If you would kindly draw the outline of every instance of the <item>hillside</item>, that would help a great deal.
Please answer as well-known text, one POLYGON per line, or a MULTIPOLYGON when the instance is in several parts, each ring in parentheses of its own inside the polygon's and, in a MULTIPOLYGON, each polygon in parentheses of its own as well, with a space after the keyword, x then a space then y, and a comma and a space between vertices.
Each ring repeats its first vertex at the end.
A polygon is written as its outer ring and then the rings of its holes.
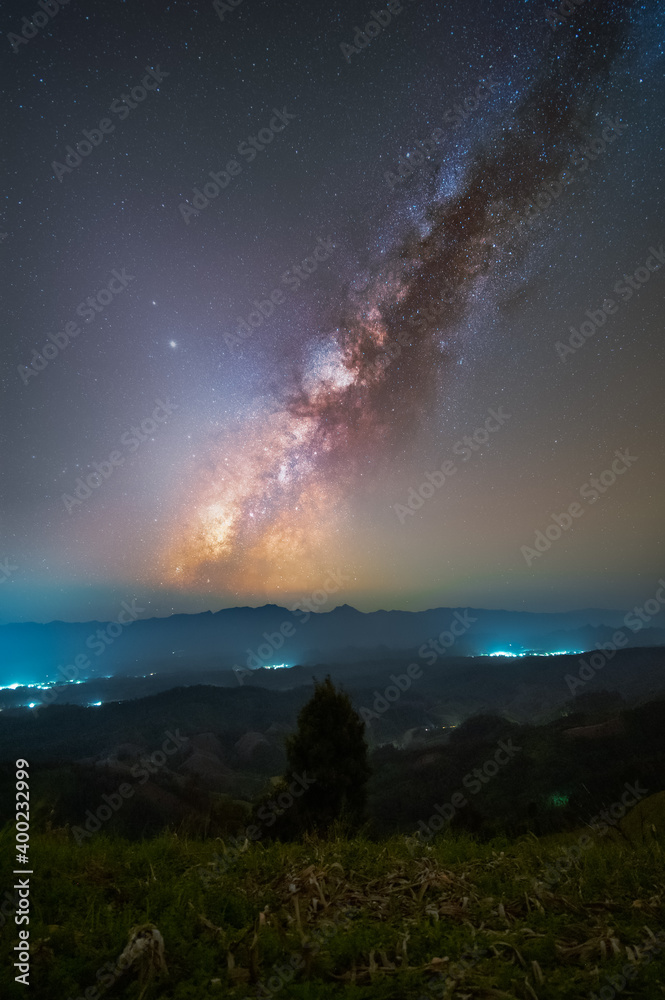
POLYGON ((62 666, 66 677, 88 678, 115 675, 186 674, 193 671, 244 669, 277 664, 355 663, 417 653, 420 646, 463 619, 464 629, 454 628, 455 641, 452 652, 457 656, 484 655, 498 650, 555 652, 594 649, 597 643, 608 642, 620 627, 628 647, 665 646, 665 612, 661 610, 646 623, 621 611, 592 609, 559 613, 533 613, 472 608, 438 608, 416 612, 390 610, 364 613, 347 605, 334 607, 334 594, 322 608, 309 600, 307 610, 281 608, 275 605, 148 618, 146 609, 137 604, 132 619, 121 626, 97 621, 80 622, 14 623, 0 625, 0 684, 59 682, 58 668, 62 666))
MULTIPOLYGON (((95 811, 124 782, 132 789, 131 801, 108 822, 113 834, 136 838, 169 828, 190 836, 217 836, 241 833, 258 798, 286 768, 285 736, 295 729, 297 712, 310 696, 309 688, 280 693, 242 686, 236 689, 194 688, 173 691, 143 700, 93 708, 54 706, 30 721, 33 732, 20 731, 22 713, 4 718, 0 726, 4 762, 0 762, 0 805, 9 816, 16 745, 31 762, 31 804, 33 828, 43 830, 47 824, 81 826, 87 810, 95 811)), ((435 705, 428 710, 429 724, 412 727, 400 740, 371 745, 367 816, 371 832, 383 835, 413 832, 424 814, 462 792, 468 801, 451 819, 453 827, 484 837, 530 833, 539 836, 572 829, 615 800, 625 783, 638 783, 652 794, 665 790, 665 699, 630 707, 615 693, 583 692, 551 720, 540 725, 522 724, 496 713, 479 713, 458 724, 442 723, 435 705), (472 775, 492 761, 502 745, 516 748, 500 766, 487 765, 492 781, 478 780, 472 775)), ((420 720, 408 704, 402 710, 401 725, 420 720)))
MULTIPOLYGON (((579 847, 581 832, 540 842, 532 838, 479 845, 466 838, 436 838, 429 846, 401 836, 379 844, 360 838, 271 845, 251 844, 229 854, 220 842, 194 843, 171 835, 139 844, 107 839, 102 832, 78 849, 59 831, 35 837, 32 847, 40 875, 31 926, 33 949, 31 995, 39 999, 102 995, 111 1000, 209 1000, 278 996, 284 1000, 434 1000, 442 996, 464 1000, 587 1000, 598 992, 605 998, 618 975, 631 975, 629 996, 649 1000, 665 995, 664 925, 665 875, 662 825, 656 834, 631 843, 619 834, 592 837, 583 851, 579 847), (140 962, 123 972, 117 963, 134 927, 156 928, 163 937, 165 972, 139 981, 140 962)), ((0 988, 4 998, 25 997, 25 991, 10 979, 12 933, 0 930, 0 988)), ((4 860, 12 838, 6 829, 0 839, 4 860)), ((11 884, 6 860, 3 883, 11 884)))

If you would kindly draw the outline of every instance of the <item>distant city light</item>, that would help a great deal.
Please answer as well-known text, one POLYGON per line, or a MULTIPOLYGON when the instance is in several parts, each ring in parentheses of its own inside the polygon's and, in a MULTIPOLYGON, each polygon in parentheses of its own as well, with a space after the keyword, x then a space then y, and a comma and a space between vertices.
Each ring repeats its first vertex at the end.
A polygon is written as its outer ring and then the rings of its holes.
POLYGON ((498 651, 487 654, 491 657, 518 658, 528 656, 556 656, 582 654, 585 650, 562 650, 553 652, 541 651, 528 651, 516 652, 498 651))
POLYGON ((290 664, 283 664, 269 665, 265 665, 263 669, 271 670, 274 669, 279 669, 288 668, 290 664))
POLYGON ((103 704, 102 701, 97 701, 99 702, 89 703, 88 702, 88 707, 97 707, 102 705, 103 704))
POLYGON ((33 683, 13 683, 9 685, 0 686, 0 690, 16 690, 20 688, 36 688, 42 690, 47 690, 51 685, 47 684, 33 683))

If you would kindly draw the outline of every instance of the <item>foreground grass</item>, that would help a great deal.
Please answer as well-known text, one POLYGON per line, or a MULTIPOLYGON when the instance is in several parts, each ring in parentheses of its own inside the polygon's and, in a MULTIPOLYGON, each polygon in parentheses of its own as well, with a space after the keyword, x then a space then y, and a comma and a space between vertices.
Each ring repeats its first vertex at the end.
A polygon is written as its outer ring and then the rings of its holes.
MULTIPOLYGON (((138 843, 108 838, 101 832, 79 847, 64 830, 32 836, 31 984, 27 989, 13 981, 12 955, 18 932, 11 918, 0 929, 0 995, 51 1000, 83 997, 138 1000, 209 1000, 276 995, 285 1000, 463 998, 587 998, 604 987, 604 999, 615 993, 606 981, 630 962, 636 973, 623 992, 626 997, 665 998, 665 947, 646 962, 644 943, 665 929, 665 859, 659 840, 634 846, 622 839, 598 838, 556 877, 553 866, 578 839, 574 836, 479 844, 468 838, 440 837, 427 846, 399 836, 378 844, 358 839, 309 840, 298 844, 254 844, 230 856, 227 870, 213 860, 226 852, 221 841, 195 842, 169 835, 138 843), (127 944, 132 927, 152 923, 163 935, 168 974, 141 979, 135 970, 101 980, 97 974, 109 962, 111 968, 127 944)), ((0 832, 1 894, 13 885, 13 828, 0 832)))

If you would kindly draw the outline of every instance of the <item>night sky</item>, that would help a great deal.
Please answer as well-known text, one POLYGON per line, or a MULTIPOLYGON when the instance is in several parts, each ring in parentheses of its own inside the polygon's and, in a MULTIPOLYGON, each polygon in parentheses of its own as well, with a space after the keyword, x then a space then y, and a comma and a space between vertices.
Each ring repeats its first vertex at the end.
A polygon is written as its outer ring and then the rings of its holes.
POLYGON ((155 615, 296 601, 338 570, 348 580, 330 602, 369 610, 464 606, 551 611, 591 607, 628 608, 652 596, 663 573, 663 303, 665 288, 663 189, 663 8, 656 3, 584 2, 551 27, 543 2, 304 3, 68 2, 35 29, 22 19, 43 9, 23 1, 2 4, 3 160, 0 224, 2 279, 0 621, 109 619, 123 601, 137 596, 155 615))

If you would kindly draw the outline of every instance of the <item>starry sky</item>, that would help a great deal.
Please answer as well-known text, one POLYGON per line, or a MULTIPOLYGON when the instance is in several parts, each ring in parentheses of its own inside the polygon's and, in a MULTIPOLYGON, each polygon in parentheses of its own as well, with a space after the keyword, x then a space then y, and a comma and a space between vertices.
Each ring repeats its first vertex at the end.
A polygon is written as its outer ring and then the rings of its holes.
POLYGON ((631 606, 653 595, 663 571, 663 303, 665 288, 663 189, 663 8, 656 1, 584 3, 558 17, 536 0, 500 0, 478 8, 461 1, 394 0, 389 4, 274 2, 69 2, 54 12, 12 0, 1 7, 5 120, 0 219, 2 299, 0 554, 0 621, 109 619, 123 601, 136 596, 156 615, 295 601, 318 590, 333 570, 345 580, 323 611, 346 602, 360 609, 466 606, 538 611, 631 606))

